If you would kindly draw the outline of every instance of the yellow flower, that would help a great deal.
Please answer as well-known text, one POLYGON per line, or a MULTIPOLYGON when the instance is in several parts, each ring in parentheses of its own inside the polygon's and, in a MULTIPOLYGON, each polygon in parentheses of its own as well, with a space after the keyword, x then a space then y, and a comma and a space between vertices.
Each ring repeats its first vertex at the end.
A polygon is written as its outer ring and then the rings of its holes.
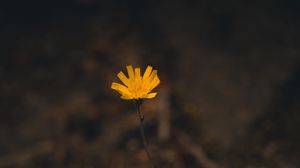
POLYGON ((157 70, 153 70, 152 66, 147 66, 146 70, 143 76, 140 75, 140 68, 135 68, 134 71, 132 65, 128 65, 130 66, 126 66, 129 77, 128 79, 121 70, 117 75, 119 78, 125 85, 113 82, 111 86, 111 88, 115 90, 121 94, 121 99, 129 100, 134 99, 139 100, 137 99, 149 98, 153 98, 158 94, 156 93, 150 93, 152 89, 154 89, 160 82, 160 81, 157 75, 157 70))

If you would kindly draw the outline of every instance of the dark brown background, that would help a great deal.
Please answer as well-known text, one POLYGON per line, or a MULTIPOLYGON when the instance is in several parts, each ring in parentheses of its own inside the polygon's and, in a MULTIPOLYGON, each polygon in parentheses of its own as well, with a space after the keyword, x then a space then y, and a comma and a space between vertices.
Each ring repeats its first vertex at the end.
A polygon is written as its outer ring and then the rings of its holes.
POLYGON ((158 69, 161 83, 157 89, 160 95, 155 99, 145 101, 142 108, 146 122, 146 135, 150 144, 150 148, 158 167, 216 168, 220 167, 237 168, 299 168, 300 141, 300 53, 299 48, 300 40, 300 2, 295 0, 238 1, 205 0, 190 2, 179 0, 160 1, 118 0, 106 2, 98 0, 41 1, 27 0, 1 1, 0 10, 0 167, 8 168, 23 167, 75 167, 93 168, 100 167, 149 167, 147 159, 141 145, 138 129, 138 119, 131 102, 120 100, 118 94, 109 88, 112 81, 118 81, 116 74, 128 64, 139 66, 143 69, 149 64, 158 69))

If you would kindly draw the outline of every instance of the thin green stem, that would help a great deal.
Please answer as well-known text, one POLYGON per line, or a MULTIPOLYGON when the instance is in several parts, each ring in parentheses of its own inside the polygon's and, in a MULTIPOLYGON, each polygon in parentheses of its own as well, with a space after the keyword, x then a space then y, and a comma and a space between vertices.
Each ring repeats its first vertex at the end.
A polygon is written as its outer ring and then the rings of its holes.
POLYGON ((155 167, 150 151, 149 151, 147 143, 144 132, 144 123, 143 125, 144 120, 144 116, 141 112, 140 110, 140 106, 142 102, 141 100, 135 100, 134 102, 136 110, 138 114, 140 121, 140 132, 144 148, 148 158, 151 164, 152 168, 156 168, 155 167))

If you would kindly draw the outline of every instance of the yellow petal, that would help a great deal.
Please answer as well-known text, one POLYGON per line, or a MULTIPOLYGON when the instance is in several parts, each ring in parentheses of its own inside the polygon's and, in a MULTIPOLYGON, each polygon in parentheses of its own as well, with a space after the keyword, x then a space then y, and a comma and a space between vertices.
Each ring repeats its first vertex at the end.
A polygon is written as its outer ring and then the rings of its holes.
POLYGON ((131 85, 130 84, 130 81, 121 70, 117 75, 122 82, 127 86, 131 85))
POLYGON ((160 82, 160 80, 157 75, 156 75, 152 82, 151 82, 149 90, 150 89, 151 90, 155 88, 160 82))
POLYGON ((118 83, 113 82, 111 86, 111 88, 119 92, 119 93, 123 95, 123 94, 130 95, 130 93, 127 87, 125 87, 125 86, 118 83))
POLYGON ((150 84, 156 75, 157 77, 157 70, 153 70, 149 78, 149 79, 150 84))
POLYGON ((135 68, 135 77, 136 79, 140 79, 141 78, 140 73, 140 68, 135 68))
POLYGON ((149 79, 148 78, 150 75, 153 68, 151 67, 153 66, 147 66, 146 70, 143 76, 143 80, 149 79))
POLYGON ((149 98, 147 99, 153 98, 158 94, 156 93, 151 93, 147 94, 148 95, 144 98, 149 98))
POLYGON ((130 66, 126 66, 129 77, 129 79, 133 80, 134 78, 134 73, 132 65, 128 65, 130 66))
POLYGON ((119 98, 126 100, 129 100, 134 98, 132 97, 127 95, 123 95, 119 98))

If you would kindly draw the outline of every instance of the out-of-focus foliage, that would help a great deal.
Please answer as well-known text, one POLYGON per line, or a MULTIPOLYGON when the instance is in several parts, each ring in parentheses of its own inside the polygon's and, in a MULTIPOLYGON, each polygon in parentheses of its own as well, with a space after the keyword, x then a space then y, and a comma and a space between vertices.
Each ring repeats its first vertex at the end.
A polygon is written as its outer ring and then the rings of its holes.
POLYGON ((119 1, 103 2, 99 0, 44 1, 23 0, 0 2, 0 95, 0 167, 128 167, 149 167, 140 139, 138 129, 138 118, 131 103, 119 100, 119 95, 110 89, 111 82, 116 81, 115 74, 130 64, 145 69, 147 64, 154 65, 158 69, 161 81, 156 99, 145 101, 141 109, 145 115, 146 135, 149 140, 150 149, 159 167, 204 167, 208 168, 229 167, 299 167, 300 93, 300 53, 299 49, 300 29, 299 19, 300 4, 297 0, 261 1, 234 1, 206 0, 195 2, 186 2, 182 0, 168 1, 119 1))

